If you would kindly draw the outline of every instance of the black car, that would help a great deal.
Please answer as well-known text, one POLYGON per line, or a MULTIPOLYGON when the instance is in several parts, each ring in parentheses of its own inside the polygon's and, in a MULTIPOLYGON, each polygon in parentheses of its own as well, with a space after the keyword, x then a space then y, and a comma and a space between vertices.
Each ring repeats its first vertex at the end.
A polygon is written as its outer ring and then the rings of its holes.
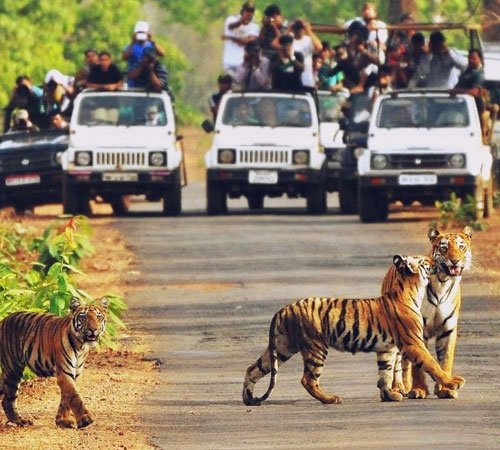
POLYGON ((61 164, 61 155, 68 147, 68 130, 45 130, 34 132, 10 132, 1 136, 0 145, 0 207, 13 206, 16 212, 21 214, 37 205, 61 202, 62 169, 61 164))

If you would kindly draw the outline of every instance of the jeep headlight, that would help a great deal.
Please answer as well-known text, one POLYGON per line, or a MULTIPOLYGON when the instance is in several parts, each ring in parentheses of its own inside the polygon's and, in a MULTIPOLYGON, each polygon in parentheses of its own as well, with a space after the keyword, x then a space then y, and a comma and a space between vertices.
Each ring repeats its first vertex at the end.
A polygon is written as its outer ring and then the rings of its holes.
POLYGON ((75 165, 80 166, 88 166, 92 165, 92 155, 90 151, 79 151, 75 152, 75 165))
POLYGON ((157 167, 162 166, 166 166, 167 164, 167 157, 166 152, 156 151, 149 153, 149 162, 150 166, 154 166, 157 167))
POLYGON ((454 154, 449 157, 449 163, 450 167, 455 168, 464 168, 466 162, 465 155, 461 154, 454 154))
POLYGON ((362 147, 357 147, 353 150, 353 154, 356 159, 360 159, 363 155, 365 151, 366 150, 362 147))
POLYGON ((236 161, 236 153, 235 149, 232 149, 229 148, 225 149, 219 149, 218 154, 218 163, 225 164, 234 164, 236 161))
POLYGON ((300 165, 305 165, 309 164, 310 153, 309 150, 304 150, 300 149, 302 150, 293 150, 292 155, 292 160, 293 164, 300 165))
POLYGON ((373 169, 375 169, 379 170, 387 168, 388 164, 387 156, 379 154, 377 154, 372 157, 371 165, 373 169))

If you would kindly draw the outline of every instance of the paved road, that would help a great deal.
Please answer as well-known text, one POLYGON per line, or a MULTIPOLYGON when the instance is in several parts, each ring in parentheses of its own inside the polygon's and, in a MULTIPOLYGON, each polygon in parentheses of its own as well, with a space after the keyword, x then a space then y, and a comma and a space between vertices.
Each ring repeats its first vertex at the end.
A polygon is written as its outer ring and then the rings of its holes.
MULTIPOLYGON (((152 356, 162 358, 161 384, 144 404, 144 426, 159 447, 166 449, 312 449, 320 448, 379 449, 471 449, 500 448, 499 386, 500 322, 499 295, 476 282, 473 272, 463 277, 464 301, 455 372, 468 378, 458 400, 405 400, 400 403, 380 403, 377 385, 375 354, 330 353, 322 379, 326 389, 343 397, 342 405, 322 405, 307 394, 301 385, 301 358, 297 355, 280 369, 277 386, 269 400, 262 407, 245 407, 240 399, 244 371, 265 348, 270 318, 277 309, 292 300, 309 295, 362 297, 378 295, 380 283, 394 253, 426 253, 428 249, 426 235, 428 224, 433 218, 431 210, 412 216, 392 213, 390 223, 362 225, 356 216, 340 216, 332 195, 328 215, 310 216, 304 214, 305 200, 273 200, 266 203, 274 207, 259 214, 248 212, 244 201, 229 201, 230 214, 222 217, 205 217, 203 184, 191 184, 184 192, 183 217, 169 219, 153 213, 116 221, 141 259, 141 273, 149 289, 130 293, 130 317, 131 324, 151 335, 152 356)), ((267 387, 267 379, 256 387, 259 394, 267 387)))

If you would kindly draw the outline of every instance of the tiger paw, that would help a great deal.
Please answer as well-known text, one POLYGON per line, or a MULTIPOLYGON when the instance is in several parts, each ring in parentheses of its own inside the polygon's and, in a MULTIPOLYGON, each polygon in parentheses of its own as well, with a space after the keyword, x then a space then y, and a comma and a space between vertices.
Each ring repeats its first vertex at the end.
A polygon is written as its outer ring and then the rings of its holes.
POLYGON ((341 397, 334 395, 329 395, 331 396, 326 396, 326 397, 321 399, 321 402, 325 404, 338 404, 342 403, 342 401, 341 397))
POLYGON ((406 397, 407 396, 410 389, 407 389, 404 384, 404 383, 397 382, 393 383, 392 391, 398 392, 404 397, 406 397))
POLYGON ((448 388, 443 388, 439 390, 435 390, 435 394, 438 398, 445 399, 454 399, 458 398, 458 393, 456 390, 446 389, 448 388))
POLYGON ((18 417, 18 418, 14 420, 10 420, 6 423, 14 424, 19 427, 24 427, 31 426, 34 424, 32 420, 21 418, 23 417, 18 417))
POLYGON ((79 419, 77 423, 77 428, 83 428, 93 423, 93 420, 90 415, 86 414, 79 419))
POLYGON ((422 388, 418 387, 420 388, 414 388, 410 390, 408 394, 408 398, 413 399, 423 399, 427 398, 429 394, 429 390, 426 388, 422 388))
MULTIPOLYGON (((463 386, 465 384, 465 380, 463 377, 457 376, 452 376, 448 382, 444 382, 442 383, 442 387, 440 390, 438 386, 435 387, 435 391, 441 391, 443 387, 444 388, 445 388, 452 391, 456 390, 463 386)), ((450 398, 448 397, 439 397, 442 398, 450 398)))
POLYGON ((65 428, 75 428, 75 422, 71 420, 65 419, 56 419, 56 424, 58 427, 65 428))
POLYGON ((380 395, 381 393, 381 400, 384 401, 401 401, 403 398, 403 394, 397 390, 396 389, 392 389, 390 390, 381 390, 380 395))

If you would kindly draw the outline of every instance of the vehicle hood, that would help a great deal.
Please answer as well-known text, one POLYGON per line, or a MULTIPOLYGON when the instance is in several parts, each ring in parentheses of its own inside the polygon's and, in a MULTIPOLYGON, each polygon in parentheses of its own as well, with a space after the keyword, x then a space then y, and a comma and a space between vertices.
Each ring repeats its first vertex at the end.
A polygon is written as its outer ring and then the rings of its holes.
POLYGON ((220 148, 222 147, 237 148, 252 146, 261 146, 288 147, 297 148, 301 146, 311 146, 318 142, 319 137, 317 132, 311 129, 278 127, 274 128, 266 127, 235 127, 229 130, 225 130, 215 134, 215 145, 220 148))
POLYGON ((376 132, 370 131, 368 138, 368 147, 372 149, 386 148, 395 149, 459 149, 463 148, 468 149, 472 143, 480 143, 481 138, 469 129, 445 129, 441 128, 433 129, 397 128, 399 129, 377 129, 376 132))
POLYGON ((321 144, 325 147, 344 147, 345 145, 342 140, 343 132, 340 128, 338 123, 334 122, 327 122, 323 123, 320 123, 320 140, 321 144))
POLYGON ((70 146, 77 148, 113 148, 122 147, 129 148, 133 147, 140 148, 162 148, 167 146, 169 141, 175 140, 175 134, 171 131, 163 127, 131 127, 119 126, 117 127, 84 127, 74 130, 70 135, 70 146))

